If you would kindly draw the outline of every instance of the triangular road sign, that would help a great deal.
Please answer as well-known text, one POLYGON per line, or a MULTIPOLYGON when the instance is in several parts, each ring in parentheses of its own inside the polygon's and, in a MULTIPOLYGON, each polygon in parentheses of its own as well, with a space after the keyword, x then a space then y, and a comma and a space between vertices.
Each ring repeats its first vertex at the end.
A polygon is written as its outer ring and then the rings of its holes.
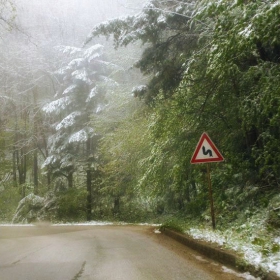
POLYGON ((210 138, 207 133, 203 133, 198 143, 194 153, 191 160, 191 164, 203 163, 216 162, 220 162, 225 160, 213 142, 210 138))

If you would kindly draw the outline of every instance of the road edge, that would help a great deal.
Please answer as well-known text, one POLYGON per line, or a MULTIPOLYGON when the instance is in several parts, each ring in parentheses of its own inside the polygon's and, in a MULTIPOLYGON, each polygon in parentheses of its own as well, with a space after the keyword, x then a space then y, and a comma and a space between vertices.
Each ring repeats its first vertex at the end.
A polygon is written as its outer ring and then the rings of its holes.
POLYGON ((166 228, 162 228, 161 231, 164 234, 174 239, 184 245, 196 251, 197 251, 203 255, 220 263, 231 267, 237 270, 241 272, 249 271, 252 275, 260 277, 264 280, 280 280, 280 278, 277 274, 273 272, 265 273, 259 269, 250 264, 247 264, 242 257, 233 252, 220 248, 216 247, 212 244, 208 243, 204 241, 200 241, 196 240, 185 234, 179 233, 172 230, 166 228))

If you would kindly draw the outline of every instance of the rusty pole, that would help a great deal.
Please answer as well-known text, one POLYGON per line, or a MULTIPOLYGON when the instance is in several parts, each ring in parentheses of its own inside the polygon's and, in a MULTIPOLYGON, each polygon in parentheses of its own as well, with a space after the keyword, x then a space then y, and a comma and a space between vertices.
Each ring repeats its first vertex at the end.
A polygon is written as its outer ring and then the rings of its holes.
POLYGON ((212 187, 211 180, 210 169, 210 165, 211 164, 207 163, 207 174, 208 180, 209 194, 211 209, 212 224, 214 231, 216 227, 215 216, 214 206, 213 197, 212 187))

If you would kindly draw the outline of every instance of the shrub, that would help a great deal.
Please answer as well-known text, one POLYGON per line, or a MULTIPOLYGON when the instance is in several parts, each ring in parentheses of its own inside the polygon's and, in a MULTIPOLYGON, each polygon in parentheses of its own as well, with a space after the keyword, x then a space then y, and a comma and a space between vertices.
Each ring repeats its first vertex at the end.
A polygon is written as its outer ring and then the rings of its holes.
POLYGON ((58 208, 57 211, 57 219, 63 221, 74 221, 85 220, 86 218, 86 200, 87 194, 86 190, 78 189, 70 189, 59 194, 57 201, 58 208))

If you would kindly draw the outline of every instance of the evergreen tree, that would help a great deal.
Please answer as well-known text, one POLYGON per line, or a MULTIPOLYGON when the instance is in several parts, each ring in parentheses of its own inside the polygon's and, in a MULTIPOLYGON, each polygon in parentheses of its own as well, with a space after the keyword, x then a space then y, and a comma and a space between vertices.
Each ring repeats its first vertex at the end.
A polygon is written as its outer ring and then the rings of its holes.
POLYGON ((69 189, 73 187, 73 175, 77 168, 82 164, 86 173, 86 178, 88 195, 87 212, 87 218, 90 219, 91 213, 91 183, 92 165, 94 162, 94 154, 96 147, 97 136, 93 128, 90 124, 91 117, 101 112, 105 104, 105 96, 106 86, 114 86, 115 82, 111 80, 106 76, 108 72, 108 63, 102 60, 103 50, 103 46, 98 44, 85 49, 61 46, 57 48, 67 57, 67 61, 63 67, 58 70, 55 74, 59 82, 59 89, 55 96, 55 100, 45 105, 43 109, 47 114, 51 114, 55 122, 53 125, 54 131, 53 135, 49 138, 49 155, 43 165, 50 172, 55 176, 63 176, 67 177, 69 189))
POLYGON ((183 76, 185 69, 184 65, 185 61, 189 56, 192 50, 196 45, 198 36, 192 31, 192 27, 188 24, 192 16, 192 12, 194 8, 194 3, 189 1, 167 1, 151 0, 145 5, 140 13, 134 16, 129 16, 124 18, 114 19, 98 25, 94 27, 86 42, 90 42, 94 37, 102 35, 107 36, 113 35, 115 47, 126 46, 140 40, 144 46, 144 50, 141 59, 134 65, 141 70, 141 72, 149 77, 148 85, 135 88, 134 95, 140 97, 144 97, 147 102, 152 102, 161 89, 165 97, 169 97, 178 86, 183 76))

